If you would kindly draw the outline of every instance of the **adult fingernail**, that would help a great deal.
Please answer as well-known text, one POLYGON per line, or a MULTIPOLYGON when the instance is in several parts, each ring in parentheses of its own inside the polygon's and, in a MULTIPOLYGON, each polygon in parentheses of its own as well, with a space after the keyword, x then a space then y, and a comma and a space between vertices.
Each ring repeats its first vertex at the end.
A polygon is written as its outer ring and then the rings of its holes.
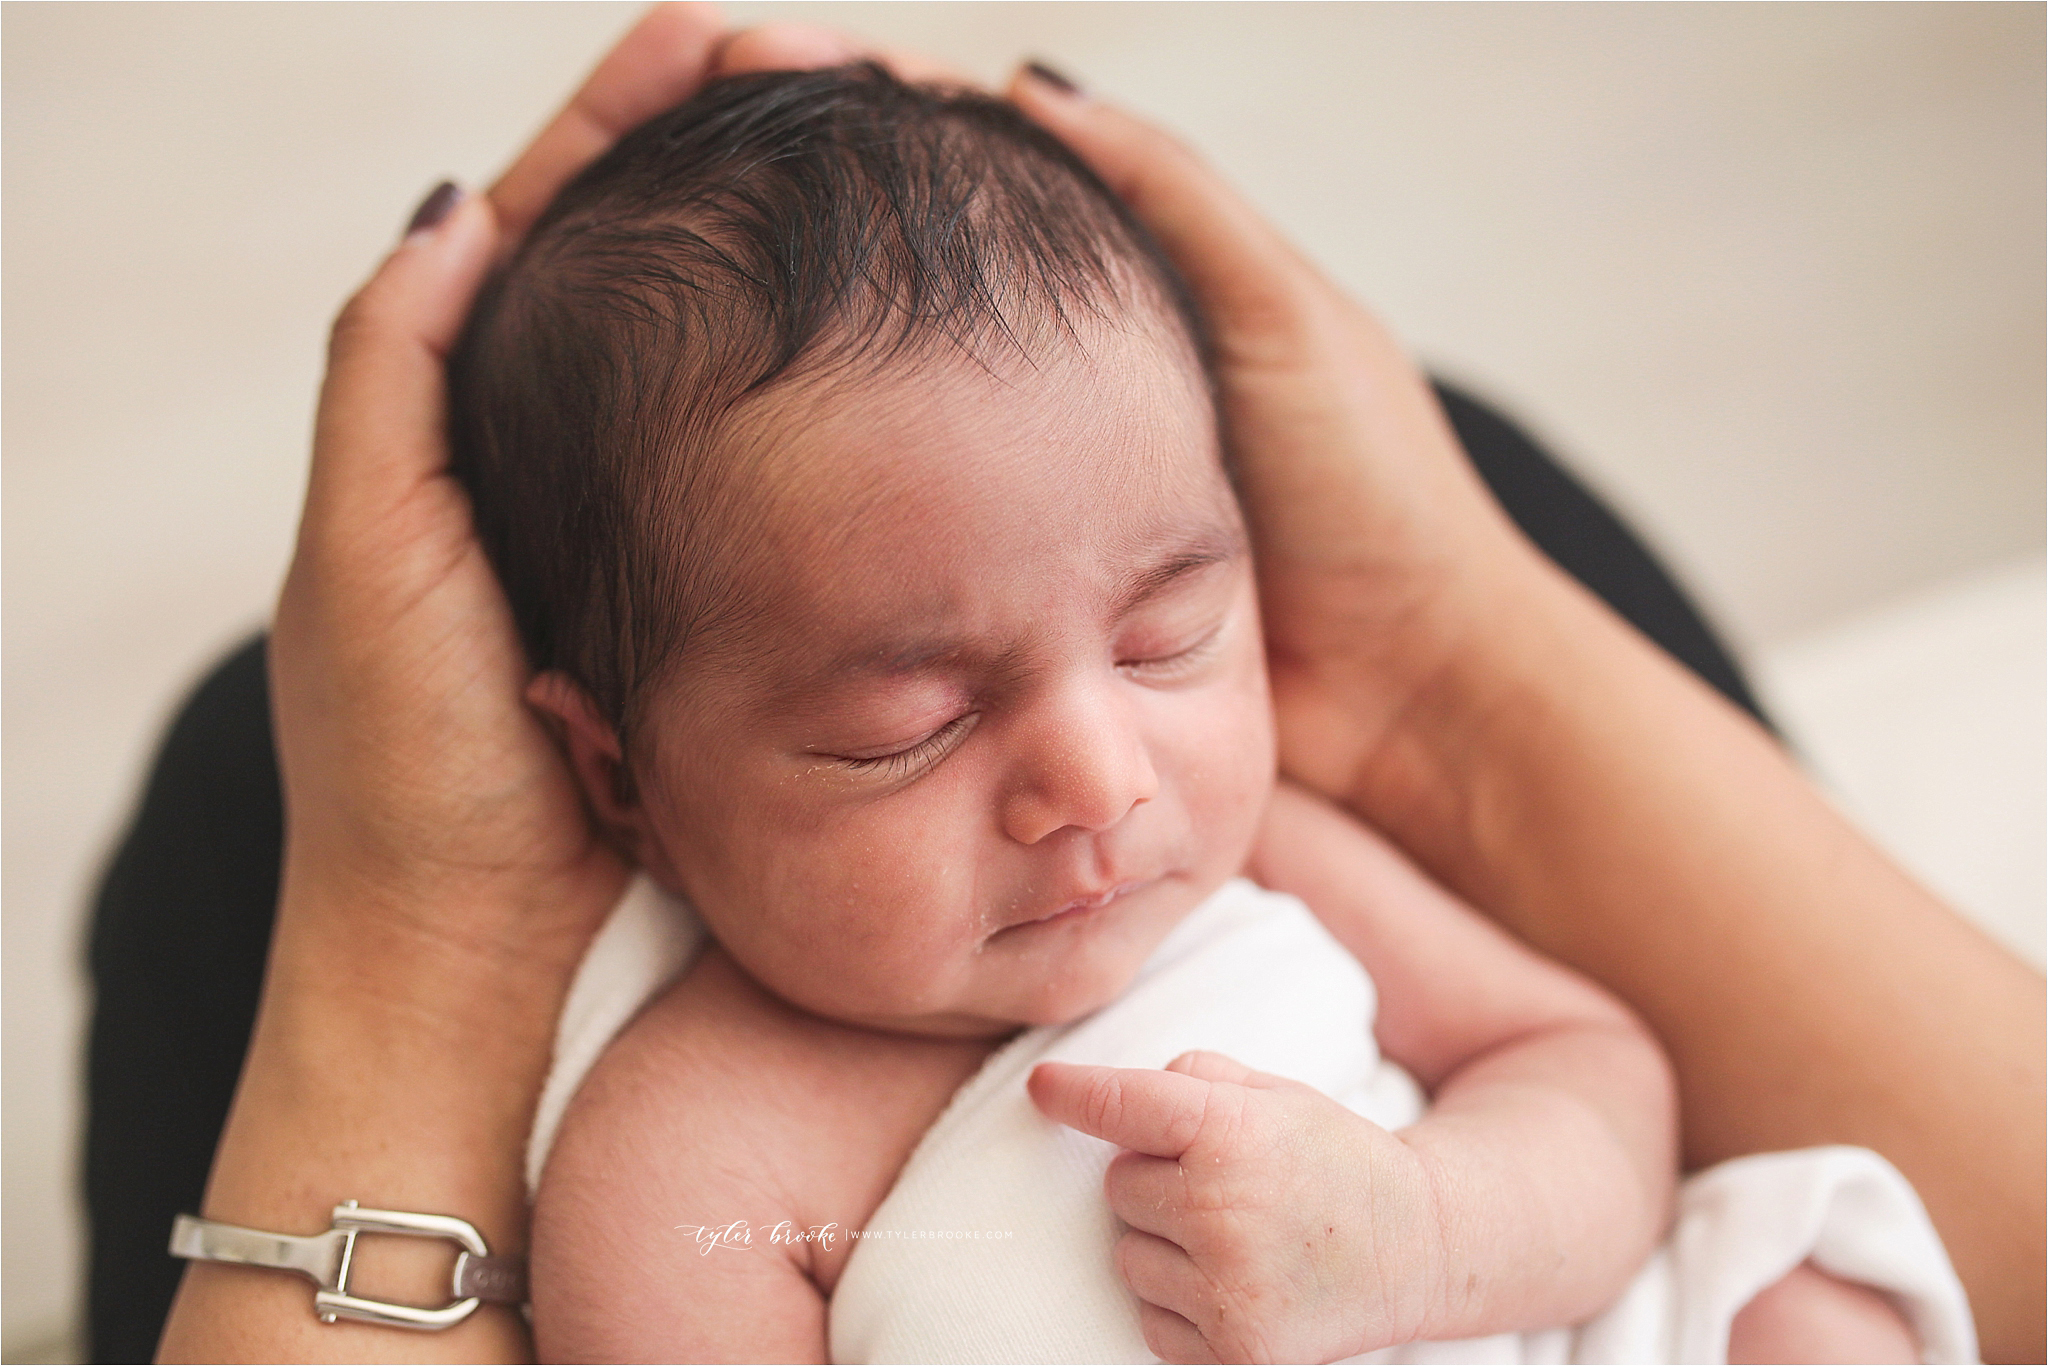
POLYGON ((463 198, 462 188, 451 180, 443 180, 422 200, 409 221, 403 235, 408 238, 416 234, 432 230, 448 217, 463 198))
POLYGON ((1026 64, 1025 69, 1031 76, 1066 94, 1077 94, 1081 93, 1078 85, 1062 73, 1043 62, 1033 59, 1026 64))

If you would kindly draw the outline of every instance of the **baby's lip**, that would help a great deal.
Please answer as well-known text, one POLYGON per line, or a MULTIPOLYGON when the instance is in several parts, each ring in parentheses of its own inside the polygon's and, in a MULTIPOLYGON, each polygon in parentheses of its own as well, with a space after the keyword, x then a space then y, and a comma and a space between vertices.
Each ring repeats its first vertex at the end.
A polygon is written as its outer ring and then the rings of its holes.
POLYGON ((1121 882, 1105 887, 1086 891, 1067 900, 1038 916, 1012 923, 999 933, 1039 926, 1058 921, 1077 919, 1091 911, 1098 910, 1131 893, 1149 886, 1160 880, 1155 876, 1121 882))

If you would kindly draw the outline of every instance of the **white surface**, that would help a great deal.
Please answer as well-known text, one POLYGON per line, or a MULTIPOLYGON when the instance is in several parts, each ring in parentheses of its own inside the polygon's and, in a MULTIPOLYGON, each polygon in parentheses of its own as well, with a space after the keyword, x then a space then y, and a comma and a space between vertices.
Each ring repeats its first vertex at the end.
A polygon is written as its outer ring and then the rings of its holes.
MULTIPOLYGON (((1767 645, 1908 589, 2042 544, 2043 9, 2030 5, 1727 6, 861 5, 739 6, 742 15, 822 16, 995 73, 1033 52, 1176 126, 1441 366, 1512 402, 1649 526, 1744 642, 1767 645)), ((4 9, 5 419, 4 1352, 54 1337, 71 1317, 80 1251, 72 1215, 82 902, 172 698, 208 657, 265 614, 289 542, 326 319, 438 175, 481 178, 520 142, 635 11, 621 5, 45 6, 4 9)))

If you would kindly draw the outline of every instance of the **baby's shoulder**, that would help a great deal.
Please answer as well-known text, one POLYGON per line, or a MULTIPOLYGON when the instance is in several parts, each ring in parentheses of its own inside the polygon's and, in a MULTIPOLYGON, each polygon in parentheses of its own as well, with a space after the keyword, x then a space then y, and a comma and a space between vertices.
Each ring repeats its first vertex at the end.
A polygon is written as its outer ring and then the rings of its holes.
POLYGON ((569 1107, 558 1148, 543 1177, 543 1204, 550 1184, 600 1182, 622 1201, 655 1198, 677 1211, 673 1223, 715 1230, 742 1224, 758 1243, 788 1254, 828 1289, 844 1260, 847 1229, 859 1227, 880 1203, 923 1132, 989 1052, 987 1044, 883 1034, 818 1018, 784 1003, 754 982, 716 944, 708 944, 690 970, 643 1011, 604 1054, 569 1107), (787 1242, 780 1238, 832 1225, 839 1236, 787 1242))

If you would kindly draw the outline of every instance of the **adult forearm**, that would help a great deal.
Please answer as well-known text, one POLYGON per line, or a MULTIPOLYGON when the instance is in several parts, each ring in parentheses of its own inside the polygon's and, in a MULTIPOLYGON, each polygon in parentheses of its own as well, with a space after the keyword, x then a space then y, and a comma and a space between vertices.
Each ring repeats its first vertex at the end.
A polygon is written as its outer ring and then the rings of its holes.
MULTIPOLYGON (((522 1163, 531 1110, 549 1061, 554 1013, 567 980, 531 981, 533 971, 463 943, 440 941, 320 914, 287 893, 259 1022, 200 1212, 211 1219, 283 1233, 310 1234, 326 1230, 334 1205, 351 1198, 371 1207, 456 1215, 476 1225, 494 1255, 524 1256, 527 1218, 522 1163)), ((425 1334, 345 1322, 324 1326, 313 1315, 311 1284, 287 1273, 196 1262, 188 1268, 159 1349, 164 1360, 526 1360, 531 1349, 517 1311, 486 1305, 455 1329, 425 1334)), ((351 1290, 369 1297, 432 1305, 446 1302, 452 1249, 440 1241, 367 1236, 359 1238, 351 1290)))
POLYGON ((1534 945, 1599 979, 1636 1008, 1666 1044, 1679 1076, 1686 1161, 1693 1167, 1742 1153, 1839 1141, 1872 1147, 1896 1163, 1921 1192, 1971 1293, 1987 1356, 2039 1358, 2043 1348, 2043 981, 1922 890, 1835 813, 1776 743, 1557 574, 1524 573, 1513 609, 1492 612, 1482 660, 1444 673, 1358 775, 1348 797, 1360 814, 1388 829, 1435 873, 1534 945))

